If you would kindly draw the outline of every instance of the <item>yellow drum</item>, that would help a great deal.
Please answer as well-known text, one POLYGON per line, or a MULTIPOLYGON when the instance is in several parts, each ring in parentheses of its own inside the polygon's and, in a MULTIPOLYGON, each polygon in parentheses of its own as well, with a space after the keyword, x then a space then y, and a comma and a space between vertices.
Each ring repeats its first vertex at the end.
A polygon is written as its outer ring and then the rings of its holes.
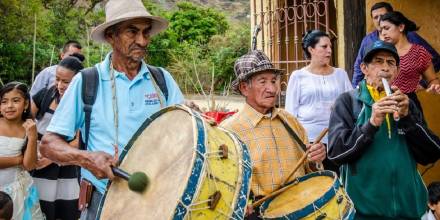
POLYGON ((340 183, 335 173, 331 171, 318 171, 298 178, 289 184, 290 188, 272 199, 265 202, 261 207, 261 216, 265 219, 308 219, 312 220, 329 219, 354 219, 355 211, 353 204, 340 183))
POLYGON ((221 128, 209 124, 197 113, 183 106, 176 106, 166 108, 152 115, 135 134, 120 156, 120 168, 130 173, 137 171, 145 172, 150 177, 150 185, 142 194, 130 191, 126 181, 117 178, 108 185, 108 189, 100 206, 99 215, 101 219, 127 219, 131 220, 146 219, 176 219, 242 219, 245 213, 247 198, 250 190, 251 166, 250 156, 246 147, 231 133, 221 128))

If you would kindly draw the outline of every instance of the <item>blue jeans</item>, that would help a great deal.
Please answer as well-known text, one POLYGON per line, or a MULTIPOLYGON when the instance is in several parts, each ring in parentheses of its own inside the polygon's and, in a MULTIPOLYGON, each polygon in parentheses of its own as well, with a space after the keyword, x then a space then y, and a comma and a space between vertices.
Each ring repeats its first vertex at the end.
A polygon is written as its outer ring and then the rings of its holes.
POLYGON ((95 220, 98 211, 99 205, 103 196, 103 195, 96 190, 95 190, 92 195, 91 200, 89 205, 81 214, 80 220, 95 220))

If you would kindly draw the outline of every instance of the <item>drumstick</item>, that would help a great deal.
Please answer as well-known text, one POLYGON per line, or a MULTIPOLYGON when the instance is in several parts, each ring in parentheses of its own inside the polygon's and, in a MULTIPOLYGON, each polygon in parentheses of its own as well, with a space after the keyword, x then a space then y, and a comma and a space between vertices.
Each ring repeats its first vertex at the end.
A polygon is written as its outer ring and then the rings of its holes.
MULTIPOLYGON (((252 205, 254 208, 262 204, 262 203, 268 199, 273 197, 283 192, 292 186, 293 184, 285 186, 284 186, 286 183, 290 178, 299 168, 303 163, 307 157, 309 153, 309 148, 305 153, 300 159, 288 177, 283 183, 281 188, 269 194, 257 201, 252 204, 252 205)), ((328 128, 325 128, 319 135, 313 143, 314 144, 319 143, 328 131, 328 128)))
MULTIPOLYGON (((310 152, 309 148, 300 159, 295 166, 295 167, 288 176, 285 180, 281 185, 282 186, 284 186, 288 181, 291 177, 299 168, 304 162, 310 152)), ((314 144, 315 144, 319 143, 326 134, 328 132, 328 128, 325 128, 319 135, 313 143, 314 144)))
POLYGON ((272 193, 269 194, 257 201, 252 204, 252 207, 255 208, 262 204, 264 202, 268 199, 278 195, 283 192, 287 190, 289 188, 295 184, 291 184, 289 185, 288 185, 284 187, 272 192, 272 193))
POLYGON ((119 168, 115 167, 111 167, 112 171, 114 175, 119 177, 127 181, 128 181, 128 185, 130 190, 138 192, 142 192, 147 188, 149 181, 148 177, 145 173, 141 172, 136 172, 131 175, 125 171, 119 168))

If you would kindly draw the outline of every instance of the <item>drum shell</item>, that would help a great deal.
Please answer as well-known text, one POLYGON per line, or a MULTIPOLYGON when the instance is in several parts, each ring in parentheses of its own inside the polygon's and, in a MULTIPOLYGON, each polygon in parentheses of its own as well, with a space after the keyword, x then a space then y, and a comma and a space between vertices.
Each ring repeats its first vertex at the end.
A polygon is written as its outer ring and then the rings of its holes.
MULTIPOLYGON (((308 219, 312 220, 319 219, 354 219, 355 211, 354 206, 339 180, 334 172, 325 170, 308 174, 297 179, 287 184, 292 186, 284 192, 277 196, 263 203, 260 209, 263 219, 308 219), (333 179, 331 185, 319 187, 326 187, 323 194, 317 197, 311 198, 312 202, 295 210, 286 210, 282 213, 273 214, 268 211, 272 202, 285 203, 287 208, 291 204, 299 201, 290 201, 291 203, 275 200, 283 199, 282 195, 296 190, 300 187, 304 188, 311 187, 308 182, 311 180, 319 177, 328 177, 333 179)), ((311 196, 304 193, 304 198, 311 196)), ((312 184, 317 184, 316 182, 312 184)))

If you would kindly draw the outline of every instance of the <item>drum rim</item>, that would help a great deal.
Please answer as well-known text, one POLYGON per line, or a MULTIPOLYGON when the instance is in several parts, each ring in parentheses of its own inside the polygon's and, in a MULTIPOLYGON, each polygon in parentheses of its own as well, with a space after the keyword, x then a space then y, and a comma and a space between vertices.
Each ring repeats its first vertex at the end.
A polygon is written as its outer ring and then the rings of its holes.
MULTIPOLYGON (((197 139, 196 148, 198 153, 195 153, 195 157, 193 159, 193 165, 185 188, 175 208, 174 214, 172 217, 173 220, 179 220, 184 219, 188 211, 187 207, 189 207, 197 197, 199 184, 203 178, 205 158, 202 156, 206 151, 206 145, 205 126, 202 119, 200 115, 194 112, 190 109, 182 106, 187 111, 194 116, 193 120, 195 120, 195 126, 197 134, 197 139)), ((174 109, 171 106, 170 109, 174 109)))
MULTIPOLYGON (((335 177, 331 188, 325 192, 323 196, 319 197, 310 204, 305 206, 305 207, 294 212, 286 215, 285 216, 289 218, 297 219, 305 217, 312 213, 313 213, 314 209, 313 205, 314 203, 316 207, 321 208, 326 204, 336 195, 336 191, 338 191, 341 185, 340 181, 339 181, 336 173, 332 171, 326 170, 322 170, 324 171, 319 171, 307 174, 307 175, 299 177, 294 180, 287 183, 286 186, 297 181, 298 183, 317 176, 324 176, 335 177)), ((271 202, 274 198, 269 199, 262 204, 260 210, 260 215, 263 216, 265 211, 268 207, 271 202)), ((278 219, 278 217, 270 218, 264 217, 264 219, 278 219)))
POLYGON ((230 131, 224 128, 220 127, 219 128, 228 134, 239 147, 240 145, 240 152, 242 155, 241 159, 239 162, 241 173, 242 173, 240 181, 241 181, 241 188, 235 191, 239 194, 239 196, 235 195, 235 205, 234 209, 232 213, 232 219, 240 219, 244 218, 247 204, 247 198, 249 198, 250 190, 250 186, 252 174, 252 166, 250 154, 248 149, 245 143, 240 140, 237 135, 230 131), (245 195, 244 198, 240 195, 245 195), (249 181, 242 181, 246 179, 249 181))

